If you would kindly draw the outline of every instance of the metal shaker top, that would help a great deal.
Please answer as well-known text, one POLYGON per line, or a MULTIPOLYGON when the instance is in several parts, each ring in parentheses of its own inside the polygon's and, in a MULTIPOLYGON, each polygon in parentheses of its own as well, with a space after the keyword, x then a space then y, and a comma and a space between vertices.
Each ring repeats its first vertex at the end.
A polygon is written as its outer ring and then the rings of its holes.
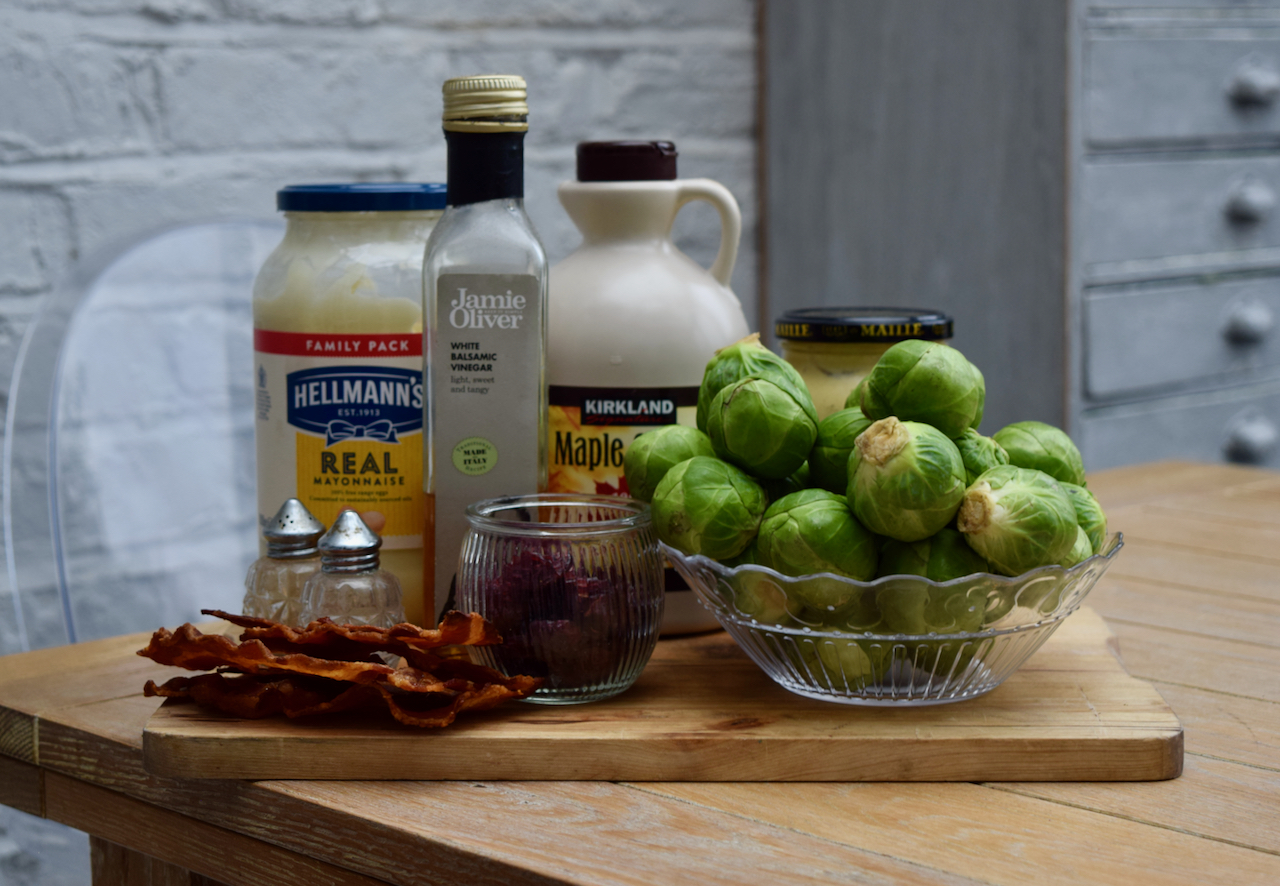
POLYGON ((318 546, 322 559, 321 570, 328 573, 356 573, 377 570, 380 565, 379 549, 382 543, 380 536, 369 528, 354 510, 345 510, 340 513, 328 531, 319 539, 318 546))
POLYGON ((264 527, 263 534, 268 543, 267 556, 273 559, 295 559, 313 556, 317 553, 317 542, 325 531, 324 527, 297 498, 290 498, 280 508, 276 514, 264 527))

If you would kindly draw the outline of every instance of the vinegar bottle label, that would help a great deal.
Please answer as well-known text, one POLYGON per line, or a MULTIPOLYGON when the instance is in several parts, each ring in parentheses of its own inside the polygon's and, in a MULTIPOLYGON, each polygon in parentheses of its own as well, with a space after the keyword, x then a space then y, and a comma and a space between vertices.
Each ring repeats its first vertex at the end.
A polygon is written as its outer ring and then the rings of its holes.
POLYGON ((482 499, 542 492, 544 472, 541 454, 545 419, 543 331, 544 302, 539 278, 532 275, 443 273, 436 280, 435 316, 429 318, 433 474, 428 484, 434 495, 435 555, 434 599, 437 613, 446 605, 453 584, 466 525, 465 507, 482 499))

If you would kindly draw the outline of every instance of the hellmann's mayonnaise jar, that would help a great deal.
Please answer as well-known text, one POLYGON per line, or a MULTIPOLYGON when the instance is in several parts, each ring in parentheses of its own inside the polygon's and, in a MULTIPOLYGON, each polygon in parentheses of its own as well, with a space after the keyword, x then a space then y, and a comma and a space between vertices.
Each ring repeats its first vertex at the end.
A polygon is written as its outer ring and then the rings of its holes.
POLYGON ((423 448, 423 378, 421 277, 425 242, 446 205, 445 184, 364 183, 288 186, 276 194, 287 223, 284 239, 263 265, 254 285, 254 374, 259 527, 266 524, 286 500, 297 497, 323 525, 332 526, 342 510, 352 508, 382 539, 381 562, 402 584, 406 619, 420 625, 431 621, 422 600, 423 448))

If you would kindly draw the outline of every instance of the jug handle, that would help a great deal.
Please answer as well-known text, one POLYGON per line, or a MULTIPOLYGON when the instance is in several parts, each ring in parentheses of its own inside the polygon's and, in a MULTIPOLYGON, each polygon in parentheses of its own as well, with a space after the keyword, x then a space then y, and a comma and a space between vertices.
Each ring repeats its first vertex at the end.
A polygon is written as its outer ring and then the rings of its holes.
POLYGON ((732 271, 736 260, 741 232, 741 214, 738 204, 729 190, 719 183, 709 179, 678 180, 676 211, 688 203, 700 200, 710 203, 719 213, 722 226, 720 247, 716 257, 709 270, 710 274, 725 287, 729 288, 732 271))

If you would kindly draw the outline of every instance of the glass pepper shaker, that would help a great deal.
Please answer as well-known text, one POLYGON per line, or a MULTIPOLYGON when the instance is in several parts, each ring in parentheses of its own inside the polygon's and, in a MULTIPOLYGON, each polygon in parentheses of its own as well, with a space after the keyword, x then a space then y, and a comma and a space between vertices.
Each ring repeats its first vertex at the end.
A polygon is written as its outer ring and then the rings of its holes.
POLYGON ((307 580, 318 572, 322 561, 316 544, 326 529, 297 498, 289 498, 262 531, 268 547, 266 554, 250 566, 245 581, 246 591, 242 607, 243 614, 296 627, 302 590, 307 580))
POLYGON ((328 617, 339 623, 390 627, 405 620, 401 586, 396 576, 380 567, 381 538, 367 526, 355 511, 347 510, 340 513, 332 526, 317 542, 322 562, 320 570, 307 580, 301 595, 300 623, 304 625, 318 618, 328 617))

